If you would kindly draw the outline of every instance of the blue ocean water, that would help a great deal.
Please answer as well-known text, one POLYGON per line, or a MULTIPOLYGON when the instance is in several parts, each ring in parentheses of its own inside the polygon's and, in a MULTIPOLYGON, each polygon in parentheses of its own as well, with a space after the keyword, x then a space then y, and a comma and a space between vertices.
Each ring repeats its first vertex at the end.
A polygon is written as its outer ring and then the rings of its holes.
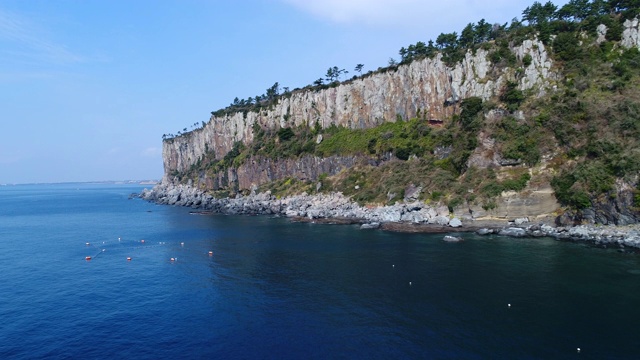
POLYGON ((466 241, 454 244, 442 242, 442 235, 406 234, 359 230, 357 226, 292 223, 288 219, 257 216, 192 215, 187 208, 154 205, 138 199, 128 200, 129 193, 141 191, 141 186, 86 184, 0 186, 0 357, 4 359, 114 359, 217 358, 224 359, 322 359, 345 358, 382 359, 504 358, 509 359, 634 359, 640 357, 640 256, 547 239, 518 239, 464 235, 466 241))

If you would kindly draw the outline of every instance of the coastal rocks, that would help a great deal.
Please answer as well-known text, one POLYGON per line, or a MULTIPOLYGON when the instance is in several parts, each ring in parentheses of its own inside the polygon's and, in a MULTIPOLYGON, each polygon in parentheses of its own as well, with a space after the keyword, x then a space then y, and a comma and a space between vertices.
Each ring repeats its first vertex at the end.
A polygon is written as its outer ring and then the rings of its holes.
POLYGON ((463 238, 461 237, 459 237, 447 235, 445 237, 444 235, 443 241, 453 243, 455 243, 463 241, 463 238))
MULTIPOLYGON (((434 208, 419 202, 371 208, 358 205, 340 193, 307 195, 303 194, 280 199, 267 192, 250 194, 246 196, 240 195, 234 198, 216 198, 191 186, 161 183, 150 189, 145 189, 139 194, 140 198, 160 204, 192 207, 207 212, 216 212, 230 214, 261 214, 285 216, 317 222, 342 223, 363 223, 361 229, 374 229, 379 228, 384 230, 418 232, 450 232, 452 225, 458 225, 458 218, 450 219, 447 207, 434 208)), ((577 226, 551 226, 543 223, 532 224, 521 219, 504 228, 497 223, 492 227, 486 227, 475 230, 478 235, 498 234, 502 236, 519 237, 550 237, 561 240, 590 242, 603 247, 612 246, 634 248, 640 249, 640 225, 614 226, 581 225, 577 226)), ((473 231, 473 227, 463 226, 461 231, 473 231)))
POLYGON ((529 219, 525 217, 523 218, 518 218, 514 220, 514 224, 517 225, 521 225, 529 222, 529 219))
POLYGON ((546 224, 536 224, 523 227, 508 227, 500 229, 481 228, 475 232, 480 235, 499 234, 497 235, 521 238, 524 237, 551 237, 559 240, 588 242, 603 247, 613 246, 640 249, 640 225, 636 225, 624 227, 616 226, 604 226, 582 225, 567 227, 553 227, 546 224))
MULTIPOLYGON (((342 218, 354 218, 374 224, 397 222, 420 224, 426 224, 451 225, 447 207, 432 208, 420 202, 405 203, 371 208, 358 205, 340 193, 322 194, 309 195, 305 193, 280 199, 275 198, 270 192, 260 193, 252 192, 245 196, 239 194, 234 198, 215 198, 208 194, 193 187, 181 184, 177 185, 162 183, 150 190, 144 189, 139 196, 143 199, 161 204, 193 207, 230 214, 275 214, 290 217, 301 217, 311 219, 342 218)), ((457 220, 452 222, 453 226, 458 226, 457 220)))
POLYGON ((454 218, 450 220, 448 224, 450 227, 457 228, 462 226, 462 224, 461 220, 457 218, 454 218))
POLYGON ((380 225, 382 224, 375 222, 371 223, 369 223, 363 224, 361 225, 360 229, 376 229, 380 228, 380 225))
POLYGON ((494 234, 495 232, 495 230, 493 229, 486 228, 483 228, 479 229, 475 232, 479 235, 485 235, 494 234))
POLYGON ((450 220, 448 217, 444 216, 437 216, 429 220, 428 223, 431 224, 444 225, 448 225, 450 220))
POLYGON ((513 227, 508 227, 510 228, 506 228, 499 230, 498 234, 503 236, 518 237, 525 237, 527 234, 525 230, 521 228, 513 227))

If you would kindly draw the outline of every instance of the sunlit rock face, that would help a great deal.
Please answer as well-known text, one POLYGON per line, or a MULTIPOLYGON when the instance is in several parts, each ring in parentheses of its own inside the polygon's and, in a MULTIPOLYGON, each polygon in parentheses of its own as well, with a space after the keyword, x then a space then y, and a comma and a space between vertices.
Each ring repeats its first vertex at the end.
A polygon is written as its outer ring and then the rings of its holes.
MULTIPOLYGON (((213 117, 204 127, 165 141, 163 147, 165 179, 173 172, 186 170, 208 151, 214 151, 217 158, 223 157, 237 140, 249 144, 253 139, 253 125, 257 123, 264 128, 275 128, 307 124, 313 127, 317 122, 323 129, 333 124, 353 128, 370 128, 387 121, 395 121, 399 117, 407 119, 419 116, 428 119, 446 119, 460 109, 457 105, 461 99, 475 96, 487 99, 498 94, 508 80, 516 80, 515 69, 499 67, 489 61, 487 51, 479 49, 474 53, 468 52, 462 61, 454 67, 448 67, 439 56, 416 61, 389 71, 374 74, 343 83, 336 87, 320 90, 295 91, 288 97, 282 97, 276 105, 258 112, 238 113, 222 117, 213 117)), ((552 63, 543 44, 535 40, 527 40, 512 50, 520 62, 527 54, 531 56, 531 63, 524 69, 524 74, 518 84, 520 90, 534 89, 535 93, 542 94, 552 88, 558 76, 552 71, 552 63)))
POLYGON ((640 47, 640 31, 639 20, 636 18, 632 20, 626 20, 624 24, 623 23, 624 29, 622 35, 621 45, 627 48, 640 47))

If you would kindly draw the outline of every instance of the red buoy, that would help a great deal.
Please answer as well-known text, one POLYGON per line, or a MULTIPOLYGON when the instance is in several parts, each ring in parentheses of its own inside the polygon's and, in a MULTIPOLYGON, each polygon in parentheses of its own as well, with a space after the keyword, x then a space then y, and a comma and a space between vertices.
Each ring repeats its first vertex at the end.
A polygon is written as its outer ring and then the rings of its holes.
POLYGON ((91 256, 87 256, 86 255, 85 260, 91 260, 92 259, 91 256))
POLYGON ((211 256, 213 255, 213 251, 209 251, 208 253, 210 257, 211 256))
POLYGON ((130 261, 131 261, 132 258, 131 257, 127 257, 127 260, 130 261))

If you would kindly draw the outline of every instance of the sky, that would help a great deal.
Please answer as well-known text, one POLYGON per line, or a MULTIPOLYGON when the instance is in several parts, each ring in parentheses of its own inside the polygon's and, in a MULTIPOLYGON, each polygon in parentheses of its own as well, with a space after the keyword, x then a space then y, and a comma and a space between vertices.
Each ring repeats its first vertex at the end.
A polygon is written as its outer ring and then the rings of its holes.
MULTIPOLYGON (((160 179, 162 175, 162 135, 177 132, 209 120, 210 112, 229 105, 236 96, 241 99, 263 94, 275 82, 292 89, 305 86, 324 76, 329 67, 337 66, 353 73, 357 64, 364 64, 364 72, 386 66, 390 58, 397 59, 400 47, 435 38, 441 33, 458 32, 468 23, 483 19, 491 23, 508 23, 534 1, 516 0, 237 0, 233 1, 195 0, 1 0, 0 9, 0 184, 87 181, 160 179)), ((555 1, 560 6, 567 1, 555 1)))

